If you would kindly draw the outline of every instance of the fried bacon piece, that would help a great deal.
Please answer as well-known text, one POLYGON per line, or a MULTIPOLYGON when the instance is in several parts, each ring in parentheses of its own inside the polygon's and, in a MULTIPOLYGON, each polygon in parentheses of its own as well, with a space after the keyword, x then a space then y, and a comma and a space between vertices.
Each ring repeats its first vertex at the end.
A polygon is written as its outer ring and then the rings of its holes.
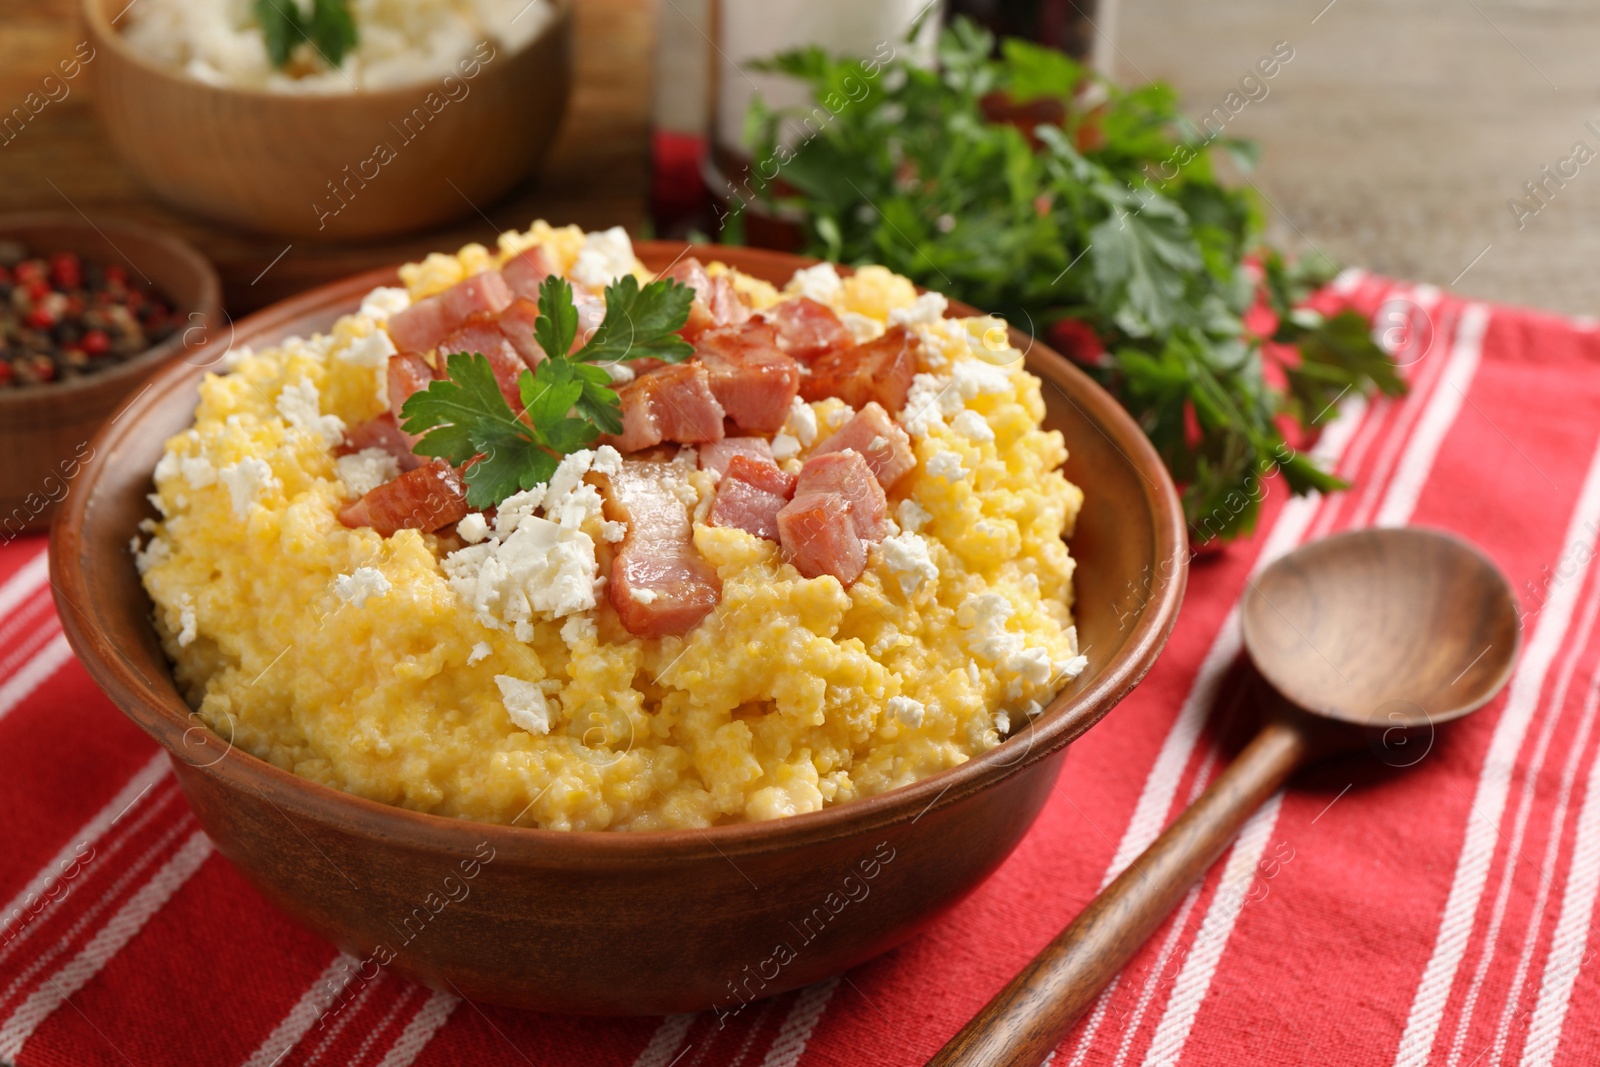
POLYGON ((475 313, 497 314, 511 303, 513 295, 500 271, 490 270, 473 276, 441 292, 418 301, 389 318, 387 328, 394 343, 400 352, 422 353, 435 349, 450 333, 459 328, 475 313))
POLYGON ((778 348, 774 328, 763 321, 753 320, 739 327, 711 330, 699 336, 695 343, 696 356, 706 367, 711 390, 730 418, 741 430, 753 433, 775 433, 785 425, 801 381, 800 364, 778 348))
POLYGON ((916 459, 908 434, 892 420, 887 412, 875 401, 865 406, 836 432, 818 443, 812 452, 813 456, 850 449, 862 456, 884 490, 888 490, 905 474, 915 467, 916 459))
POLYGON ((865 567, 868 546, 887 535, 887 503, 882 488, 863 457, 849 450, 809 457, 800 471, 792 499, 776 516, 782 557, 808 579, 830 574, 847 587, 859 578, 865 567))
POLYGON ((800 393, 808 402, 836 396, 858 409, 874 401, 891 412, 899 412, 903 407, 917 368, 920 339, 901 325, 896 325, 877 339, 858 346, 832 351, 817 359, 800 385, 800 393))
POLYGON ((713 470, 720 476, 726 473, 730 462, 735 456, 743 456, 771 463, 775 462, 769 441, 761 437, 727 437, 721 441, 704 444, 698 450, 699 467, 703 470, 713 470))
POLYGON ((626 459, 617 475, 596 475, 601 487, 607 519, 626 522, 629 530, 616 551, 607 585, 607 596, 628 633, 647 638, 684 634, 708 614, 721 598, 721 583, 714 569, 702 558, 692 542, 692 523, 686 504, 675 494, 670 464, 626 459))
POLYGON ((412 451, 413 439, 401 431, 393 413, 385 412, 377 417, 347 430, 344 440, 336 450, 336 454, 343 456, 374 448, 387 452, 395 459, 402 471, 415 469, 428 461, 426 457, 420 456, 412 451))
POLYGON ((623 414, 623 431, 604 439, 622 452, 635 452, 667 441, 694 443, 720 440, 724 437, 723 422, 725 412, 711 390, 705 367, 696 362, 661 367, 641 376, 618 390, 623 414))
POLYGON ((349 528, 372 527, 380 536, 387 537, 402 529, 417 529, 430 532, 458 521, 468 513, 464 484, 459 473, 442 459, 433 459, 425 465, 409 471, 372 490, 340 511, 339 520, 349 528))
POLYGON ((809 363, 831 352, 855 346, 853 337, 832 309, 805 296, 780 302, 763 314, 776 330, 778 347, 795 358, 809 363))
POLYGON ((509 289, 515 296, 537 302, 540 286, 545 279, 557 272, 542 247, 537 246, 526 250, 511 258, 502 266, 500 272, 509 289))
POLYGON ((481 354, 487 359, 502 394, 515 412, 523 408, 518 382, 521 373, 530 367, 496 319, 484 313, 472 315, 463 326, 450 334, 439 344, 438 357, 443 367, 448 356, 457 353, 481 354))
POLYGON ((724 475, 718 486, 716 497, 708 517, 712 526, 737 527, 757 536, 776 541, 779 537, 778 514, 786 506, 795 487, 796 478, 779 469, 772 460, 734 454, 729 461, 724 475))
POLYGON ((712 278, 698 259, 687 257, 677 261, 658 277, 676 280, 692 287, 696 292, 687 323, 680 332, 683 337, 692 340, 705 331, 722 327, 737 326, 751 318, 752 311, 725 274, 712 278))

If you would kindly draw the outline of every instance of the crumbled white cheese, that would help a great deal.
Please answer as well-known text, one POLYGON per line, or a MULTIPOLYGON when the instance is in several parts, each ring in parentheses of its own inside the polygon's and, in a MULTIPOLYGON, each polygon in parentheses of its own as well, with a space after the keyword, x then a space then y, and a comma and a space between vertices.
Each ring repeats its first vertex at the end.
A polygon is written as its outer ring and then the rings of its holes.
POLYGON ((1069 659, 1063 663, 1056 665, 1056 675, 1054 681, 1058 685, 1065 681, 1075 679, 1085 670, 1088 664, 1086 656, 1080 654, 1069 659))
POLYGON ((490 532, 488 524, 481 512, 471 512, 457 522, 457 534, 468 544, 476 544, 483 541, 488 537, 490 532))
POLYGON ((217 471, 210 459, 204 456, 184 456, 179 461, 179 469, 186 482, 194 489, 202 489, 214 484, 217 479, 217 471))
POLYGON ((625 384, 634 380, 636 376, 635 370, 627 365, 619 362, 613 362, 602 365, 614 385, 625 384))
POLYGON ((157 464, 152 476, 158 485, 180 475, 181 471, 181 457, 173 451, 165 451, 157 464))
POLYGON ((869 453, 876 455, 881 453, 889 447, 889 439, 880 434, 873 437, 868 446, 869 453))
POLYGON ((932 515, 915 500, 908 497, 899 504, 897 514, 899 523, 905 530, 913 532, 919 531, 932 519, 932 515))
POLYGON ((377 322, 382 322, 410 306, 412 302, 408 292, 405 288, 393 287, 380 287, 373 290, 363 298, 359 313, 377 322))
POLYGON ((884 538, 880 544, 885 564, 896 579, 902 591, 907 597, 911 597, 925 582, 936 583, 940 575, 938 568, 931 560, 927 541, 917 533, 905 532, 884 538))
POLYGON ((582 450, 564 456, 547 484, 542 504, 546 518, 567 529, 578 530, 591 520, 599 522, 602 516, 603 503, 597 490, 583 481, 584 476, 592 469, 595 453, 590 450, 582 450))
POLYGON ((833 264, 829 263, 820 263, 811 267, 799 269, 794 274, 786 287, 786 292, 812 299, 826 305, 831 304, 833 300, 842 290, 842 280, 833 264))
POLYGON ((352 497, 359 498, 398 476, 400 472, 396 459, 388 452, 379 448, 368 448, 356 453, 339 457, 335 461, 336 470, 352 497))
POLYGON ((352 365, 386 370, 389 358, 397 354, 397 349, 387 332, 382 330, 376 330, 370 334, 352 340, 338 354, 338 360, 352 365))
POLYGON ((469 653, 466 664, 471 665, 477 663, 491 655, 493 651, 492 647, 486 642, 480 641, 473 646, 469 653))
POLYGON ((630 595, 632 600, 641 605, 647 605, 652 603, 657 599, 659 594, 653 590, 641 587, 630 589, 630 595))
POLYGON ((965 632, 964 639, 970 651, 993 664, 1022 650, 1023 636, 1006 630, 1006 622, 1014 613, 1014 608, 1001 593, 989 592, 964 600, 957 610, 956 622, 965 632))
POLYGON ((774 459, 780 461, 798 456, 801 446, 800 441, 792 434, 785 432, 780 432, 773 437, 771 444, 771 449, 774 459))
POLYGON ((236 517, 243 519, 248 516, 251 507, 262 492, 277 489, 280 485, 269 464, 258 457, 248 456, 222 469, 218 473, 219 478, 230 491, 232 507, 236 517))
POLYGON ((1010 729, 1010 719, 1009 715, 1004 709, 995 713, 995 727, 998 734, 1003 735, 1007 734, 1010 729))
POLYGON ((370 369, 373 373, 375 396, 380 404, 387 407, 389 403, 387 370, 390 357, 398 353, 387 331, 380 329, 364 337, 353 339, 338 355, 339 360, 351 365, 370 369))
POLYGON ((598 630, 593 616, 588 614, 576 614, 567 618, 560 631, 563 642, 570 648, 583 644, 595 644, 598 639, 598 630))
POLYGON ((550 727, 550 711, 543 694, 536 685, 508 675, 496 675, 494 679, 502 695, 502 701, 512 722, 529 733, 541 735, 548 734, 550 727))
POLYGON ((1001 395, 1011 393, 1014 388, 1010 374, 1004 367, 997 366, 981 359, 958 360, 952 367, 952 378, 963 401, 969 401, 982 394, 1001 395))
POLYGON ((143 551, 136 551, 135 560, 137 570, 142 575, 152 567, 165 563, 170 559, 172 554, 170 544, 165 538, 158 536, 152 539, 143 551))
POLYGON ((941 294, 934 292, 927 292, 919 295, 912 307, 892 309, 889 313, 888 325, 925 325, 934 323, 943 317, 948 305, 947 299, 941 294))
POLYGON ((630 273, 635 269, 636 261, 630 239, 623 227, 617 226, 606 230, 589 233, 570 272, 572 278, 595 292, 600 292, 622 275, 630 273))
POLYGON ((837 314, 841 322, 856 343, 860 344, 877 338, 885 332, 884 324, 869 316, 851 311, 844 311, 837 314))
POLYGON ((473 545, 447 555, 442 565, 452 587, 474 608, 481 623, 496 628, 512 627, 523 641, 531 637, 532 618, 558 618, 595 607, 598 572, 594 541, 586 534, 531 515, 521 515, 509 535, 496 519, 500 540, 473 545))
POLYGON ((228 350, 224 352, 221 362, 224 373, 233 371, 243 362, 254 357, 253 346, 243 345, 236 349, 230 346, 228 350))
POLYGON ((995 433, 984 416, 975 410, 964 409, 951 420, 950 427, 957 433, 977 442, 991 442, 995 440, 995 433))
POLYGON ((602 445, 593 451, 592 465, 590 469, 597 473, 613 476, 620 474, 622 467, 622 457, 618 450, 610 445, 602 445))
POLYGON ((385 596, 392 589, 392 584, 378 569, 368 566, 358 567, 352 574, 337 576, 334 584, 335 592, 341 599, 357 608, 362 608, 369 599, 385 596))
POLYGON ((926 461, 926 469, 929 476, 939 478, 949 483, 954 483, 966 477, 967 472, 962 463, 960 454, 952 450, 942 450, 926 461))
POLYGON ((791 401, 791 409, 783 431, 795 438, 802 447, 808 447, 816 441, 818 430, 818 423, 815 411, 811 405, 797 396, 791 401))
POLYGON ((921 373, 914 376, 904 407, 896 418, 913 435, 926 435, 933 424, 959 413, 964 407, 961 393, 953 378, 921 373))
POLYGON ((160 514, 163 518, 167 518, 170 514, 163 498, 159 493, 146 494, 146 498, 151 504, 160 514))
POLYGON ((177 642, 180 647, 185 647, 192 643, 197 635, 197 621, 194 602, 191 594, 185 593, 179 598, 180 618, 180 632, 177 637, 177 642))
POLYGON ((512 495, 501 502, 497 509, 497 516, 495 522, 495 530, 502 538, 514 533, 521 519, 532 516, 545 498, 547 486, 543 482, 532 488, 512 495))
POLYGON ((889 714, 907 726, 914 728, 919 727, 923 720, 926 709, 924 704, 912 698, 903 696, 890 697, 887 707, 889 714))
POLYGON ((625 539, 628 527, 626 522, 607 520, 602 523, 601 531, 602 539, 609 543, 619 543, 625 539))
POLYGON ((1035 685, 1044 685, 1058 672, 1052 663, 1046 650, 1041 648, 1024 648, 1009 659, 1008 666, 1025 681, 1035 685))
POLYGON ((321 413, 321 397, 316 385, 307 378, 303 378, 282 388, 277 399, 276 406, 279 413, 288 424, 297 429, 321 437, 325 445, 331 446, 343 439, 344 421, 335 415, 325 415, 321 413))

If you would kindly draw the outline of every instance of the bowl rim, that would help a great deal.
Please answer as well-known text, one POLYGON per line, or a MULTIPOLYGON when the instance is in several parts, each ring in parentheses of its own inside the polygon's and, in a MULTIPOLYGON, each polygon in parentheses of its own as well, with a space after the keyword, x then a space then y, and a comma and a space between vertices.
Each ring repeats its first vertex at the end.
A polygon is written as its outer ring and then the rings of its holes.
MULTIPOLYGON (((375 801, 306 779, 240 750, 205 727, 185 702, 161 694, 107 639, 95 639, 79 605, 88 599, 81 560, 84 522, 104 465, 157 402, 175 390, 193 391, 209 361, 171 365, 152 378, 150 387, 125 402, 94 438, 94 455, 79 474, 79 491, 67 496, 53 526, 49 550, 53 592, 65 634, 91 676, 119 708, 167 749, 170 757, 222 779, 230 789, 254 792, 280 810, 352 833, 433 853, 464 855, 482 841, 504 854, 547 867, 632 866, 782 851, 917 821, 936 806, 943 808, 1055 754, 1093 725, 1140 682, 1154 663, 1176 621, 1187 578, 1188 548, 1181 502, 1163 463, 1132 417, 1087 375, 1049 348, 1011 327, 1010 334, 1030 372, 1073 382, 1079 396, 1066 398, 1120 451, 1143 479, 1155 556, 1149 599, 1119 655, 1083 690, 1059 693, 1027 726, 991 750, 913 783, 814 812, 765 821, 721 824, 701 829, 650 831, 569 831, 474 821, 423 812, 375 801), (202 762, 183 754, 197 731, 204 745, 224 746, 224 756, 202 762)), ((305 316, 355 306, 367 291, 397 282, 397 268, 389 266, 330 283, 253 314, 239 323, 250 332, 280 329, 305 316)), ((783 273, 822 261, 784 253, 672 242, 640 242, 634 247, 642 260, 695 253, 709 262, 733 251, 746 268, 761 263, 783 273)), ((957 313, 982 314, 951 300, 957 313)))
MULTIPOLYGON (((372 90, 359 88, 349 93, 291 93, 259 88, 212 84, 188 77, 146 57, 129 45, 115 24, 132 4, 128 4, 115 18, 108 17, 105 6, 113 0, 81 0, 80 7, 86 30, 94 41, 104 44, 124 62, 157 76, 169 85, 227 96, 279 101, 307 101, 319 104, 335 100, 384 100, 397 103, 415 97, 418 90, 432 85, 434 80, 424 80, 404 85, 372 90)), ((545 0, 556 9, 555 15, 544 28, 521 47, 508 53, 508 57, 518 56, 532 49, 553 33, 571 26, 574 0, 545 0)))
MULTIPOLYGON (((119 234, 163 247, 199 279, 200 293, 193 305, 175 309, 186 317, 200 313, 207 334, 223 314, 221 280, 211 262, 188 241, 160 229, 114 217, 97 222, 78 212, 28 211, 0 215, 0 240, 31 228, 59 228, 93 232, 104 238, 123 259, 133 262, 111 237, 119 234)), ((152 368, 189 346, 185 338, 192 328, 180 329, 168 338, 109 369, 65 382, 34 384, 10 388, 0 394, 0 404, 34 400, 43 396, 70 396, 124 380, 128 385, 143 378, 152 368)))

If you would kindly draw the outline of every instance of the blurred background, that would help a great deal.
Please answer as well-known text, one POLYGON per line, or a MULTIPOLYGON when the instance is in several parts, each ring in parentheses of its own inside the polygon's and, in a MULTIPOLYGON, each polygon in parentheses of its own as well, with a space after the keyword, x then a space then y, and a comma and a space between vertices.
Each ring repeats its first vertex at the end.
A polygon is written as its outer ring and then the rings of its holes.
MULTIPOLYGON (((1250 102, 1228 130, 1262 143, 1261 164, 1252 179, 1269 205, 1269 236, 1290 250, 1315 245, 1337 261, 1455 288, 1464 293, 1584 315, 1594 307, 1586 270, 1600 240, 1600 169, 1552 186, 1546 207, 1519 222, 1507 203, 1584 141, 1600 146, 1583 124, 1600 118, 1600 69, 1591 60, 1600 37, 1600 8, 1573 0, 1418 0, 1401 6, 1370 0, 1237 0, 1201 5, 1171 0, 1121 0, 1115 10, 1100 9, 1080 42, 1120 83, 1167 80, 1179 90, 1185 112, 1198 117, 1217 104, 1254 62, 1285 40, 1295 53, 1264 99, 1250 102)), ((707 132, 717 80, 713 41, 728 38, 707 0, 575 0, 574 76, 569 110, 540 176, 446 226, 398 238, 331 244, 302 240, 275 262, 292 241, 216 225, 164 207, 134 178, 95 122, 89 79, 79 78, 0 151, 0 211, 71 210, 155 223, 188 239, 216 264, 224 282, 224 304, 235 315, 365 267, 394 262, 542 218, 594 228, 619 224, 638 236, 652 230, 652 158, 659 158, 655 207, 684 193, 661 182, 707 132)), ((16 102, 32 91, 83 36, 75 0, 8 0, 0 9, 0 101, 16 102)), ((991 3, 964 5, 1004 19, 1040 5, 991 3)), ((856 5, 890 23, 905 17, 898 4, 856 5)), ((815 4, 809 28, 822 35, 815 4)))

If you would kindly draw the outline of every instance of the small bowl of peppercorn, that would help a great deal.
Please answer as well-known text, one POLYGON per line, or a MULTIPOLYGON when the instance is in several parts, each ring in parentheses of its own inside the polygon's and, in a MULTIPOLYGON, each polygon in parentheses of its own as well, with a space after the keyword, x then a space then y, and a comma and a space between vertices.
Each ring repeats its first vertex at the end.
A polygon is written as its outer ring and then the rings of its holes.
POLYGON ((97 427, 159 367, 187 351, 199 351, 222 320, 219 281, 210 264, 188 244, 151 229, 128 223, 63 214, 0 215, 0 544, 47 525, 56 506, 69 492, 80 465, 92 455, 91 441, 97 427))

